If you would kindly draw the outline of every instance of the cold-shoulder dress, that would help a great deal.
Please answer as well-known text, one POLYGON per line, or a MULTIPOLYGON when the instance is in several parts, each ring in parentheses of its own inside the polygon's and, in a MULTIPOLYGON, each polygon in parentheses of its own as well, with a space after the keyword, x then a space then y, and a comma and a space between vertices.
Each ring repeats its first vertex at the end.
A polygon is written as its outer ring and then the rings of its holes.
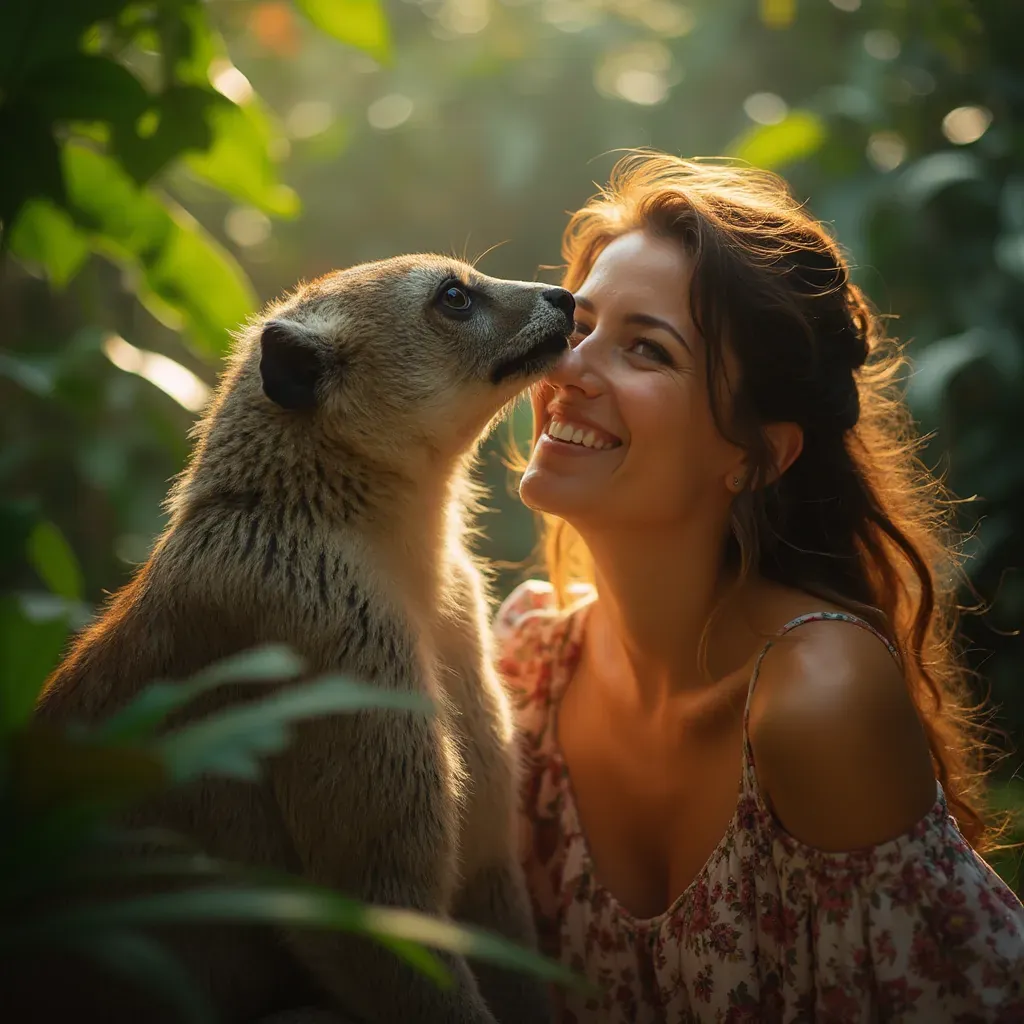
MULTIPOLYGON (((741 782, 735 812, 722 839, 694 880, 662 914, 645 920, 633 916, 598 882, 555 733, 555 709, 578 660, 587 600, 559 613, 549 584, 530 579, 505 600, 495 620, 498 665, 516 700, 525 763, 520 806, 521 850, 542 949, 599 986, 601 997, 557 989, 554 995, 558 1024, 702 1024, 891 1021, 1024 1024, 1024 909, 1018 899, 962 837, 938 783, 935 805, 906 834, 876 846, 842 854, 807 847, 782 829, 759 793, 745 714, 741 782)), ((789 622, 778 635, 820 618, 843 618, 874 632, 870 625, 851 616, 821 612, 789 622)))

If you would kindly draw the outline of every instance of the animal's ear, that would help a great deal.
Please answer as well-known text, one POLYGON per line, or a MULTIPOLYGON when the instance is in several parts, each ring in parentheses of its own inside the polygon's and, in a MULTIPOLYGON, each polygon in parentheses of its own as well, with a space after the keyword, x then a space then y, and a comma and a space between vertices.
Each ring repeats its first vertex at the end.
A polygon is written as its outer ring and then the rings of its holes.
POLYGON ((261 351, 260 370, 264 393, 278 405, 289 410, 307 410, 317 405, 317 385, 323 371, 323 364, 313 336, 298 324, 283 320, 272 320, 265 325, 261 338, 261 351))

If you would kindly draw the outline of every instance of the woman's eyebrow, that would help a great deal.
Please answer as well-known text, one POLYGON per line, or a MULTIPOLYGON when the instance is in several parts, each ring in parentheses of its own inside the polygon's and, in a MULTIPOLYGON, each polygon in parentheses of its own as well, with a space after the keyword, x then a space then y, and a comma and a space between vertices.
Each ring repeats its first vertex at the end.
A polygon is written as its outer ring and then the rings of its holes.
MULTIPOLYGON (((624 322, 662 329, 673 336, 687 351, 691 351, 689 346, 685 339, 673 325, 662 319, 645 313, 631 313, 625 317, 624 322)), ((576 296, 576 304, 591 314, 595 313, 595 306, 588 298, 576 296)))

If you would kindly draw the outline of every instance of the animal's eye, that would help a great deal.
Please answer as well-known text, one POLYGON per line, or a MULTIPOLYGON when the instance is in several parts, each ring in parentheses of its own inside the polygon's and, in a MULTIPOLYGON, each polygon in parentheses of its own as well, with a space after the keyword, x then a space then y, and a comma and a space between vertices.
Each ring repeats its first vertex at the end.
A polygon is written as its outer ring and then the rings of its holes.
POLYGON ((467 290, 459 284, 450 284, 442 290, 440 297, 442 304, 453 311, 464 312, 468 311, 472 304, 472 298, 467 290))

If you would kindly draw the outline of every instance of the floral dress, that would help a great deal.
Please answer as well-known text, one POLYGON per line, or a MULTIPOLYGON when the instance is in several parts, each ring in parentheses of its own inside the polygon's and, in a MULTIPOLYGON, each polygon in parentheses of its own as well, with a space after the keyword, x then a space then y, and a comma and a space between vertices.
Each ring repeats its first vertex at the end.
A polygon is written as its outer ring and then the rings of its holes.
MULTIPOLYGON (((525 760, 521 802, 522 855, 542 949, 597 985, 601 996, 560 989, 554 993, 559 1024, 656 1024, 903 1021, 1024 1023, 1024 907, 961 836, 939 785, 934 806, 903 836, 870 848, 841 853, 813 850, 785 832, 773 817, 758 790, 745 713, 742 780, 735 811, 724 836, 696 878, 663 914, 644 920, 631 915, 597 880, 555 735, 554 711, 580 655, 584 601, 565 612, 556 611, 550 585, 533 579, 516 588, 500 609, 495 624, 499 669, 516 695, 525 760)), ((779 635, 815 619, 841 618, 875 632, 866 622, 844 614, 819 611, 785 625, 779 635)), ((769 641, 759 657, 749 686, 752 690, 769 641)))

